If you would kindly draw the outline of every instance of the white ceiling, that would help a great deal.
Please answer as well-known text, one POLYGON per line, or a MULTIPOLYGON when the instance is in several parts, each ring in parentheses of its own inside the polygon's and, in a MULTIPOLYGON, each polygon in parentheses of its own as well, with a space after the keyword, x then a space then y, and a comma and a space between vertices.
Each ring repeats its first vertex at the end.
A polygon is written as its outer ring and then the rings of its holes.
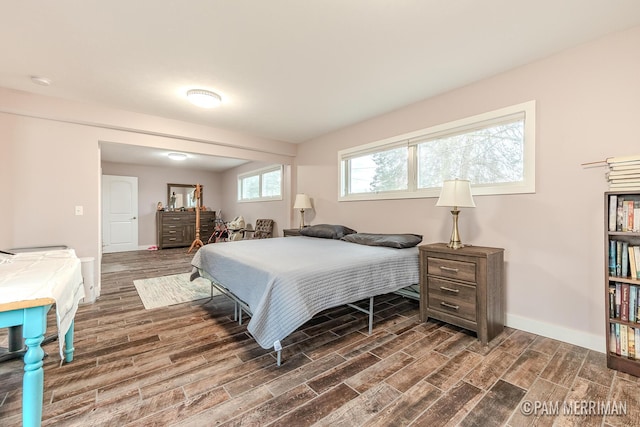
POLYGON ((0 0, 0 86, 49 96, 91 102, 126 110, 235 130, 262 137, 298 143, 513 68, 618 30, 640 25, 640 1, 636 0, 455 0, 244 0, 222 1, 194 0, 182 2, 171 0, 90 0, 24 1, 0 0), (184 94, 188 88, 204 88, 218 92, 224 99, 219 108, 202 110, 186 102, 184 94), (47 77, 53 82, 49 87, 35 85, 29 80, 32 75, 47 77))

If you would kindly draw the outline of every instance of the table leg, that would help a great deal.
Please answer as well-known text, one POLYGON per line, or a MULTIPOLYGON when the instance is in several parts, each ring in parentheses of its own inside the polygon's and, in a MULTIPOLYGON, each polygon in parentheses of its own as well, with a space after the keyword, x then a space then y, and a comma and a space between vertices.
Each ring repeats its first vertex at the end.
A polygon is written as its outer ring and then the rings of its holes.
POLYGON ((65 335, 65 351, 64 349, 65 357, 65 361, 68 363, 73 361, 74 348, 73 344, 74 336, 74 321, 72 321, 68 331, 65 335))
POLYGON ((44 352, 41 346, 46 329, 46 318, 47 312, 50 306, 40 306, 24 309, 24 315, 23 334, 27 348, 24 358, 23 393, 23 427, 40 426, 42 417, 43 393, 44 374, 43 363, 44 352))

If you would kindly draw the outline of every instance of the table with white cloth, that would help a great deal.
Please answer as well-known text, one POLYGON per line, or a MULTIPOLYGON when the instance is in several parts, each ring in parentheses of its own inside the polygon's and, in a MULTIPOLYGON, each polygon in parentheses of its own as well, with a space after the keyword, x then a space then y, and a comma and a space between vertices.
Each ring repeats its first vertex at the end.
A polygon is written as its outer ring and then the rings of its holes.
POLYGON ((73 346, 74 318, 79 302, 84 296, 84 291, 80 260, 73 249, 42 251, 8 254, 0 254, 0 327, 7 328, 22 326, 22 333, 26 347, 24 358, 23 391, 23 426, 37 426, 41 425, 44 377, 43 362, 44 352, 41 346, 46 331, 48 311, 55 303, 60 357, 70 363, 73 359, 73 346))

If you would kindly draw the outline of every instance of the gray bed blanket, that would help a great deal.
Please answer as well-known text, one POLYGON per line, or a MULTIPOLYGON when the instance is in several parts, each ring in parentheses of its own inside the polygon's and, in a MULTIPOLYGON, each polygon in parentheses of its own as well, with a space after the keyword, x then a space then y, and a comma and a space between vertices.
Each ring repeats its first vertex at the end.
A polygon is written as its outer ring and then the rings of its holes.
POLYGON ((280 341, 321 311, 333 307, 388 293, 419 282, 418 247, 400 249, 367 246, 343 241, 299 236, 293 237, 236 241, 206 245, 199 249, 192 261, 193 266, 205 272, 218 283, 230 291, 250 307, 252 316, 247 328, 261 347, 266 349, 280 346, 280 341))

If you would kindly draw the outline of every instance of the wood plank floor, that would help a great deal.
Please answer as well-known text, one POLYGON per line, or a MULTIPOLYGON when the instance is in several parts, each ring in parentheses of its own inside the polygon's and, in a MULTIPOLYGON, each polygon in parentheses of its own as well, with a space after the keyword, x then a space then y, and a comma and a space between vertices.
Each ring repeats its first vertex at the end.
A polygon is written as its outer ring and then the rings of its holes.
MULTIPOLYGON (((434 426, 549 425, 640 426, 640 398, 638 378, 607 369, 603 354, 510 328, 483 348, 472 333, 436 321, 418 322, 418 303, 392 294, 375 298, 376 314, 373 335, 366 335, 367 317, 352 308, 340 307, 321 313, 285 340, 282 367, 276 367, 274 353, 261 349, 247 333, 245 326, 233 322, 233 306, 224 296, 145 311, 132 280, 191 271, 185 249, 104 254, 102 270, 102 295, 95 304, 81 304, 76 317, 75 360, 61 366, 56 343, 46 344, 43 426, 243 426, 434 426), (626 404, 626 415, 555 416, 551 404, 531 415, 523 414, 524 401, 546 403, 563 402, 620 402, 626 404)), ((0 426, 21 426, 22 361, 0 363, 0 426)), ((49 318, 49 333, 56 332, 52 309, 49 318)), ((0 330, 0 346, 6 346, 6 330, 0 330)))

